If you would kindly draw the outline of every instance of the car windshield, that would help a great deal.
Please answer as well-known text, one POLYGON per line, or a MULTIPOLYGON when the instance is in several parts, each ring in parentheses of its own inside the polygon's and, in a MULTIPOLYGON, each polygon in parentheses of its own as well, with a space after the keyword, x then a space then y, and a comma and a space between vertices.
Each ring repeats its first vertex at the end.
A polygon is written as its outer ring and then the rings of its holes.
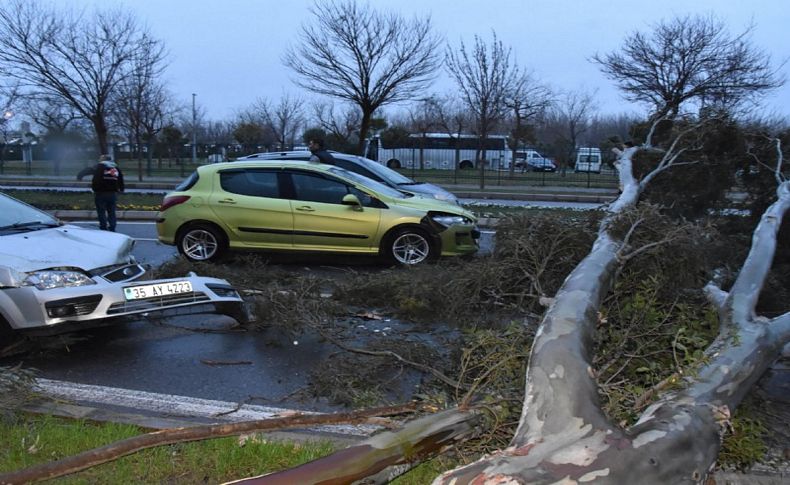
POLYGON ((0 194, 0 230, 19 229, 25 228, 34 229, 46 227, 51 227, 59 225, 58 221, 50 215, 24 203, 4 194, 0 194))
POLYGON ((344 169, 342 168, 334 166, 328 169, 332 173, 351 180, 361 185, 369 188, 378 193, 394 198, 402 199, 406 197, 406 195, 388 186, 364 176, 344 169))
POLYGON ((404 176, 398 172, 382 165, 374 161, 364 157, 355 157, 355 160, 361 165, 367 169, 393 184, 400 185, 410 185, 416 183, 411 179, 404 176))

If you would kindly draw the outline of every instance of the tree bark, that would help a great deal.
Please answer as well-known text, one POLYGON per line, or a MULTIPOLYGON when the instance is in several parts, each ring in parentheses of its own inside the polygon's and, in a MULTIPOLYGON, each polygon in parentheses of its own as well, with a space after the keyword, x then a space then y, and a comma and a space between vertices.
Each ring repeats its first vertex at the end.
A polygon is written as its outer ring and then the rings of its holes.
POLYGON ((469 438, 481 416, 474 410, 451 409, 413 421, 397 432, 386 432, 376 435, 365 441, 328 456, 291 469, 266 475, 239 480, 227 483, 249 485, 270 485, 351 483, 378 473, 390 467, 409 463, 418 462, 441 452, 459 441, 469 438))
POLYGON ((50 479, 73 473, 120 458, 144 449, 182 442, 201 440, 245 433, 309 427, 319 425, 346 423, 365 423, 370 417, 402 414, 415 410, 415 404, 404 405, 334 414, 298 415, 247 422, 168 429, 133 437, 56 461, 33 466, 22 470, 0 474, 0 484, 5 485, 20 484, 50 479))

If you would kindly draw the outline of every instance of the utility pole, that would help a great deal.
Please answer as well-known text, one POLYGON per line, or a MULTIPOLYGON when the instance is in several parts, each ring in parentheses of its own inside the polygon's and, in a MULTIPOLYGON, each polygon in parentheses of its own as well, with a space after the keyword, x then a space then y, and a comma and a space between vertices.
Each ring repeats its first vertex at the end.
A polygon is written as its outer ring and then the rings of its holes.
POLYGON ((196 165, 197 154, 196 147, 196 107, 195 102, 196 94, 192 92, 192 162, 193 166, 196 165))
MULTIPOLYGON (((3 110, 2 120, 0 118, 0 134, 2 134, 2 140, 0 140, 4 145, 7 143, 6 131, 5 124, 14 116, 14 112, 9 108, 3 110)), ((4 160, 3 158, 5 150, 5 146, 0 153, 0 174, 4 174, 4 160)))

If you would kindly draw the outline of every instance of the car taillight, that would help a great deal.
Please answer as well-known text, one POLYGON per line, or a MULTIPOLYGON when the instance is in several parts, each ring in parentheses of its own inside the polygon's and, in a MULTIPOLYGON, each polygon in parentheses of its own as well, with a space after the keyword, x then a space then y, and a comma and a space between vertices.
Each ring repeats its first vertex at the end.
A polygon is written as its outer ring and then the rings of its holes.
POLYGON ((169 208, 178 205, 187 201, 190 199, 190 196, 174 196, 170 197, 165 197, 160 207, 159 211, 163 212, 169 208))

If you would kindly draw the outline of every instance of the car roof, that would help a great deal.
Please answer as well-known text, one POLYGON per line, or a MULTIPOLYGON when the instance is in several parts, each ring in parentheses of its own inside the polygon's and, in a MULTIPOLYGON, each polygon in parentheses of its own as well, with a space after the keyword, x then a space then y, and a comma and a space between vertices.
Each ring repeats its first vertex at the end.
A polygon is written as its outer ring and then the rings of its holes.
MULTIPOLYGON (((310 151, 300 150, 294 151, 282 151, 264 152, 256 153, 241 157, 240 157, 235 161, 258 160, 290 159, 293 158, 309 158, 313 155, 310 151)), ((330 150, 327 151, 333 155, 344 158, 357 158, 357 155, 343 153, 330 150)))
POLYGON ((205 171, 217 171, 228 170, 236 168, 303 168, 307 167, 313 170, 326 172, 333 165, 327 165, 307 160, 269 159, 251 159, 249 160, 238 160, 233 162, 203 165, 199 168, 205 171))
MULTIPOLYGON (((221 171, 248 168, 276 168, 286 169, 290 168, 305 169, 310 171, 328 174, 335 176, 339 175, 351 181, 357 182, 358 177, 368 178, 335 165, 324 164, 307 160, 287 160, 279 159, 271 160, 262 159, 258 160, 240 160, 232 162, 209 164, 198 167, 199 174, 217 173, 221 171)), ((371 182, 379 183, 373 180, 371 182)))

